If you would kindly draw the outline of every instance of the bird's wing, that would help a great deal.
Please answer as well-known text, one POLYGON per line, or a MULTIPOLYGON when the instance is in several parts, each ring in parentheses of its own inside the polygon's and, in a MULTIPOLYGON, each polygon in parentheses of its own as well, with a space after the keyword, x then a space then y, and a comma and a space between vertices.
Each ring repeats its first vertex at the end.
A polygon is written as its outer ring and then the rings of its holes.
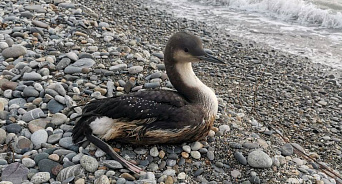
POLYGON ((181 109, 190 103, 176 92, 164 90, 154 91, 143 91, 117 97, 91 101, 91 102, 84 107, 82 116, 80 118, 77 122, 73 130, 73 141, 76 143, 83 140, 85 133, 92 133, 89 125, 98 117, 106 117, 114 119, 119 119, 128 123, 131 122, 137 124, 150 124, 157 121, 166 121, 173 118, 174 119, 178 117, 178 114, 170 113, 171 112, 182 113, 176 110, 181 109))

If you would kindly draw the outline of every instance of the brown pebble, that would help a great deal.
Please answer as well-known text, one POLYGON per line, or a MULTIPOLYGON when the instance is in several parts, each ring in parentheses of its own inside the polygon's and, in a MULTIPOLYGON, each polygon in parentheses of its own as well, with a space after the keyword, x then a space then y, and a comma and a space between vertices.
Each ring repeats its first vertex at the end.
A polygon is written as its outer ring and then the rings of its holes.
POLYGON ((172 176, 167 176, 166 181, 165 179, 165 184, 173 184, 174 182, 172 176))
POLYGON ((189 158, 189 154, 186 152, 182 152, 181 154, 183 158, 189 158))
POLYGON ((88 35, 84 33, 77 31, 73 34, 79 36, 88 37, 88 35))
POLYGON ((130 181, 134 181, 135 179, 133 176, 128 173, 124 173, 120 175, 120 177, 125 178, 125 179, 130 181))
POLYGON ((59 172, 63 169, 63 166, 59 164, 58 165, 52 168, 51 173, 56 176, 57 176, 59 172))
POLYGON ((93 90, 100 92, 102 96, 103 95, 104 96, 107 92, 107 90, 99 87, 95 87, 95 89, 93 90))
POLYGON ((87 44, 88 43, 87 40, 81 40, 82 45, 83 44, 87 44))
POLYGON ((216 127, 212 127, 211 130, 213 130, 215 133, 219 131, 220 130, 216 127))
POLYGON ((59 161, 59 155, 55 154, 52 154, 48 156, 48 158, 54 161, 59 161))
POLYGON ((76 180, 75 183, 76 184, 85 184, 85 179, 81 178, 80 178, 76 180))
POLYGON ((162 149, 159 153, 159 157, 162 158, 166 157, 165 156, 165 153, 162 149))
POLYGON ((16 82, 8 81, 4 83, 3 83, 1 87, 2 90, 7 90, 8 89, 15 90, 15 89, 18 85, 18 83, 16 82))

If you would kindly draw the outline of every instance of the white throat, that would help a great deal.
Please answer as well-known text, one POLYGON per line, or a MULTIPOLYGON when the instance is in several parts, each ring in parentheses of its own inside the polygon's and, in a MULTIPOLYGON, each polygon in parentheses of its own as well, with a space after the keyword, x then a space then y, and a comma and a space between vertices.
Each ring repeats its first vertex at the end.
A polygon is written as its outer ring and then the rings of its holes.
POLYGON ((175 66, 175 70, 180 74, 180 78, 184 83, 187 87, 194 88, 194 94, 196 97, 196 103, 204 104, 205 108, 209 110, 209 114, 210 116, 214 115, 216 116, 218 108, 218 103, 217 98, 215 94, 212 89, 207 86, 197 77, 193 71, 192 66, 190 62, 185 62, 181 63, 177 63, 175 66))

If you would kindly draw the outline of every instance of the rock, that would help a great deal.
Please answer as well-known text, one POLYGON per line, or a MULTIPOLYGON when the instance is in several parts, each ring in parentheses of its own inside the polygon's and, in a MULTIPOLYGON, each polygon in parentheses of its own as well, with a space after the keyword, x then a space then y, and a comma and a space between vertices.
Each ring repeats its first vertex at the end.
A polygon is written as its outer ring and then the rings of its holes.
POLYGON ((44 117, 45 115, 43 111, 39 108, 36 108, 27 112, 23 115, 22 120, 26 122, 29 122, 35 119, 37 119, 41 117, 44 117))
POLYGON ((202 148, 203 146, 203 144, 197 141, 195 142, 191 145, 191 150, 196 151, 202 148))
POLYGON ((63 139, 62 137, 59 141, 59 145, 67 149, 71 148, 73 145, 74 145, 72 141, 72 137, 64 137, 63 139))
POLYGON ((260 150, 256 150, 249 153, 247 160, 248 160, 248 164, 252 167, 257 168, 270 168, 272 164, 272 160, 267 154, 260 150))
POLYGON ((111 71, 117 72, 116 71, 126 70, 127 68, 127 64, 116 64, 118 65, 112 66, 108 69, 111 71))
POLYGON ((143 67, 141 66, 133 66, 129 68, 128 67, 128 72, 131 74, 135 74, 139 73, 143 71, 143 67))
POLYGON ((7 135, 6 131, 4 129, 0 128, 0 144, 3 144, 5 142, 7 135))
POLYGON ((4 181, 9 181, 15 184, 17 184, 21 183, 25 180, 27 180, 27 174, 29 173, 29 169, 24 166, 25 165, 18 163, 20 162, 17 162, 10 164, 6 167, 4 169, 1 174, 1 180, 4 181))
POLYGON ((96 62, 92 59, 88 58, 83 58, 76 61, 76 62, 68 66, 64 69, 64 71, 66 74, 81 73, 83 68, 91 68, 95 63, 96 62))
POLYGON ((15 89, 18 85, 18 83, 16 82, 8 81, 6 82, 1 85, 1 89, 3 90, 12 89, 10 90, 15 90, 15 89))
POLYGON ((213 151, 208 151, 207 153, 207 157, 210 161, 214 160, 215 156, 213 151))
POLYGON ((238 170, 235 169, 231 171, 231 175, 233 178, 237 178, 241 177, 241 172, 238 170))
POLYGON ((31 168, 29 167, 34 167, 36 165, 35 161, 30 158, 23 158, 22 160, 22 164, 26 167, 31 168))
POLYGON ((64 105, 62 104, 61 104, 54 99, 53 99, 49 101, 47 105, 48 110, 52 113, 54 114, 59 112, 63 110, 64 109, 64 105))
POLYGON ((110 184, 110 180, 109 179, 106 175, 103 175, 101 176, 93 182, 95 183, 93 184, 110 184))
POLYGON ((150 151, 150 155, 153 157, 157 157, 159 154, 158 148, 155 146, 153 147, 152 147, 150 151))
POLYGON ((236 152, 235 151, 234 156, 239 162, 240 163, 244 165, 247 165, 247 159, 243 156, 241 152, 236 152))
POLYGON ((36 130, 45 129, 47 125, 50 121, 49 119, 45 118, 45 119, 43 118, 41 119, 37 119, 33 120, 28 123, 28 127, 30 131, 31 132, 33 132, 31 133, 38 131, 36 130))
POLYGON ((28 138, 21 136, 19 136, 18 141, 16 147, 21 150, 32 150, 33 148, 33 144, 28 138))
POLYGON ((111 169, 122 169, 123 167, 118 161, 112 160, 104 160, 103 163, 104 165, 111 169))
POLYGON ((59 172, 58 177, 57 175, 57 180, 59 181, 63 181, 68 178, 73 177, 80 175, 82 175, 84 172, 84 170, 80 164, 79 164, 65 168, 59 172))
POLYGON ((191 151, 190 154, 193 158, 198 159, 202 158, 201 157, 201 155, 199 151, 191 151))
POLYGON ((124 173, 119 176, 123 178, 124 178, 129 181, 134 181, 135 179, 133 176, 128 173, 124 173))
POLYGON ((63 134, 64 133, 56 133, 58 134, 53 134, 49 136, 47 142, 50 144, 54 144, 58 142, 60 142, 58 141, 62 138, 63 134))
POLYGON ((34 81, 43 79, 42 78, 42 77, 39 73, 33 72, 29 72, 31 73, 24 73, 24 74, 22 78, 22 79, 26 81, 30 81, 32 80, 34 81))
POLYGON ((31 140, 34 145, 35 149, 37 149, 41 148, 41 144, 46 142, 48 138, 48 135, 46 131, 47 130, 41 129, 39 130, 38 130, 32 134, 31 139, 31 140))
POLYGON ((57 175, 60 170, 58 170, 58 172, 55 171, 56 169, 61 169, 62 167, 59 163, 49 159, 43 159, 39 161, 38 165, 39 171, 46 172, 50 173, 52 175, 50 176, 57 175))
POLYGON ((219 128, 220 133, 223 134, 230 131, 230 127, 227 125, 220 125, 219 128))
POLYGON ((37 165, 41 160, 46 159, 47 159, 49 155, 49 154, 44 152, 42 153, 38 153, 35 157, 34 155, 34 160, 36 163, 37 165))
POLYGON ((46 172, 39 172, 35 174, 34 174, 31 179, 31 182, 36 183, 44 183, 48 181, 49 181, 50 177, 50 173, 46 172))
POLYGON ((89 172, 94 172, 96 171, 98 167, 98 163, 96 159, 90 156, 85 155, 83 156, 82 157, 80 161, 80 165, 81 164, 83 168, 89 172))
POLYGON ((9 133, 14 133, 16 134, 22 131, 20 130, 22 129, 20 125, 15 123, 13 123, 11 124, 6 126, 6 131, 9 133))
POLYGON ((32 20, 32 24, 38 26, 36 27, 46 28, 47 29, 49 25, 41 21, 36 20, 32 20))
POLYGON ((67 120, 67 116, 61 113, 55 113, 57 114, 53 114, 51 122, 52 123, 55 125, 57 125, 57 126, 62 124, 66 122, 67 120))
POLYGON ((293 149, 292 145, 289 143, 285 144, 281 147, 281 154, 284 156, 291 156, 292 155, 294 150, 293 149))
POLYGON ((57 70, 62 70, 66 68, 71 62, 72 61, 68 58, 63 58, 61 61, 60 60, 56 66, 57 70))
POLYGON ((73 61, 77 61, 79 58, 75 52, 68 52, 66 55, 67 57, 73 61))
POLYGON ((15 46, 7 48, 2 51, 2 55, 5 59, 10 58, 17 58, 17 57, 25 55, 27 53, 27 49, 24 47, 20 45, 16 46, 15 46))

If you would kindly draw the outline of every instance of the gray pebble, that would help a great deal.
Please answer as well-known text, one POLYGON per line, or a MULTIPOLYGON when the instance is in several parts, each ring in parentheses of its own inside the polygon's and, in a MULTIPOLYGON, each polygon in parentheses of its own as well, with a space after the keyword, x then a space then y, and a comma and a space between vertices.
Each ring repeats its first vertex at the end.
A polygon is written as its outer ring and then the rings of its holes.
POLYGON ((35 81, 37 80, 41 80, 42 78, 42 77, 39 73, 33 72, 29 72, 31 73, 24 73, 23 77, 21 78, 24 80, 30 81, 31 80, 35 81))
POLYGON ((45 129, 42 129, 38 130, 31 135, 31 140, 34 145, 35 149, 37 149, 41 148, 41 144, 44 143, 46 143, 48 138, 48 134, 45 129))
POLYGON ((247 160, 249 165, 255 168, 270 168, 272 164, 272 159, 264 152, 260 150, 256 150, 249 153, 247 160))
POLYGON ((15 46, 7 48, 2 51, 2 55, 5 59, 8 58, 17 58, 17 57, 25 55, 27 53, 27 49, 24 47, 20 45, 16 46, 15 46))
POLYGON ((285 144, 281 147, 281 154, 284 156, 291 156, 292 155, 294 150, 293 149, 292 145, 289 143, 285 144))
POLYGON ((31 182, 36 183, 44 183, 48 181, 49 181, 50 177, 50 173, 48 172, 39 172, 35 174, 34 174, 31 179, 31 182))
POLYGON ((128 67, 128 72, 131 74, 135 74, 139 73, 143 71, 143 67, 141 66, 133 66, 129 68, 128 67))
POLYGON ((80 161, 80 165, 81 164, 83 168, 89 172, 94 172, 96 171, 98 167, 98 163, 96 159, 90 156, 85 155, 83 156, 82 157, 80 161))

